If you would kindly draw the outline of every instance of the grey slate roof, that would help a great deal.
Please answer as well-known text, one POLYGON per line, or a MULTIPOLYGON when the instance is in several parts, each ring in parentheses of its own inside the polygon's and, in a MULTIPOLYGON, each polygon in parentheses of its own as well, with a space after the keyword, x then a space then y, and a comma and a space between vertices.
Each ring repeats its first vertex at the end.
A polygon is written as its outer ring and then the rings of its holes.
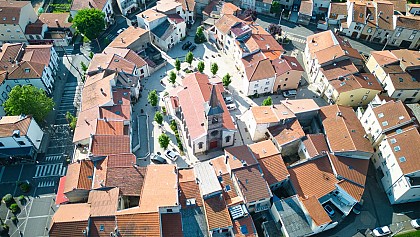
POLYGON ((168 20, 167 18, 166 20, 161 23, 153 29, 150 31, 159 38, 163 39, 164 40, 170 36, 174 30, 174 28, 168 20))
POLYGON ((204 105, 205 111, 207 116, 209 116, 217 114, 221 114, 224 112, 221 106, 216 93, 216 87, 214 84, 212 87, 211 94, 209 102, 204 105))
POLYGON ((299 199, 297 195, 281 200, 278 197, 274 196, 273 204, 276 208, 279 213, 285 228, 288 233, 289 237, 297 237, 304 236, 312 232, 312 230, 301 207, 299 203, 299 199))

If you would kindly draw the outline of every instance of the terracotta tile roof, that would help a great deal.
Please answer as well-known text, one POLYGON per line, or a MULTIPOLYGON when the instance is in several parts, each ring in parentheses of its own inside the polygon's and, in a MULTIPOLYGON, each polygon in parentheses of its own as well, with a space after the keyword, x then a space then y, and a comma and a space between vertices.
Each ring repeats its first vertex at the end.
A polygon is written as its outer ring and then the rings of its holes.
POLYGON ((314 111, 318 111, 320 108, 313 99, 294 99, 292 100, 281 100, 280 103, 286 107, 293 113, 296 115, 307 112, 314 111))
POLYGON ((12 44, 8 43, 6 43, 1 46, 0 59, 0 68, 3 70, 10 71, 13 69, 12 66, 15 62, 15 61, 19 60, 20 55, 21 55, 25 45, 21 43, 16 43, 12 44))
POLYGON ((105 156, 113 154, 127 153, 131 153, 130 136, 126 135, 94 135, 92 139, 91 149, 91 153, 95 156, 105 156))
POLYGON ((24 61, 19 63, 17 67, 16 66, 12 66, 9 70, 8 79, 29 79, 42 78, 43 72, 45 65, 43 64, 32 62, 31 62, 24 61))
POLYGON ((394 5, 394 10, 402 12, 406 12, 406 10, 407 0, 386 0, 390 2, 394 5))
POLYGON ((228 157, 228 165, 231 171, 232 170, 237 169, 242 167, 245 165, 242 163, 247 163, 245 164, 249 166, 251 165, 258 164, 258 163, 253 153, 252 153, 247 145, 243 145, 241 146, 229 147, 225 148, 225 154, 230 157, 228 157))
POLYGON ((130 167, 107 167, 107 174, 106 179, 105 186, 110 187, 118 187, 120 190, 122 195, 127 196, 140 196, 146 174, 146 167, 140 167, 136 168, 132 166, 130 167))
POLYGON ((261 51, 264 52, 278 51, 285 52, 285 51, 282 46, 278 43, 272 35, 268 34, 264 34, 264 31, 263 34, 252 34, 250 39, 253 40, 261 51))
POLYGON ((365 159, 347 158, 349 157, 336 156, 332 154, 328 154, 330 160, 335 170, 340 177, 358 184, 361 186, 365 186, 366 177, 369 164, 369 160, 365 159))
POLYGON ((231 227, 233 225, 227 208, 224 199, 219 197, 220 196, 217 196, 204 200, 205 213, 207 221, 208 229, 210 231, 214 230, 214 229, 231 227))
POLYGON ((265 140, 257 143, 255 143, 248 145, 249 149, 253 154, 253 158, 254 157, 259 160, 260 159, 269 157, 280 154, 280 153, 273 143, 269 140, 265 140))
POLYGON ((108 159, 107 163, 107 167, 111 168, 118 167, 129 167, 136 163, 136 157, 135 155, 131 153, 126 153, 128 154, 116 154, 110 155, 106 158, 108 159))
POLYGON ((261 200, 259 199, 269 198, 271 197, 271 193, 269 188, 265 180, 262 176, 260 171, 257 165, 252 166, 248 166, 232 171, 234 176, 237 181, 240 191, 246 203, 261 200))
POLYGON ((225 161, 226 159, 224 155, 220 156, 216 158, 213 158, 211 161, 214 169, 217 175, 223 174, 227 174, 228 173, 228 169, 226 164, 225 161))
POLYGON ((232 180, 230 176, 230 174, 222 174, 221 176, 219 175, 220 176, 222 180, 221 183, 220 183, 223 189, 223 196, 226 201, 228 205, 236 201, 233 201, 239 197, 232 180))
POLYGON ((169 237, 183 237, 181 214, 179 213, 167 213, 165 214, 161 214, 160 220, 161 219, 162 236, 169 237))
POLYGON ((336 89, 339 93, 357 90, 359 89, 363 89, 376 91, 376 93, 380 93, 383 89, 381 85, 377 80, 375 76, 372 74, 362 73, 364 74, 360 74, 350 75, 345 77, 341 80, 332 80, 329 82, 332 87, 336 89))
POLYGON ((299 9, 299 13, 304 14, 310 16, 312 16, 313 7, 313 3, 312 0, 304 0, 300 2, 302 3, 301 4, 299 9))
POLYGON ((368 139, 364 138, 365 131, 357 118, 355 113, 351 107, 340 106, 336 105, 331 105, 329 106, 321 107, 321 118, 329 146, 332 152, 349 151, 360 151, 364 152, 373 153, 373 149, 368 139))
POLYGON ((418 159, 418 147, 412 144, 420 144, 420 133, 417 125, 411 125, 411 126, 404 128, 402 133, 397 134, 396 130, 387 135, 388 144, 392 147, 392 151, 401 169, 404 174, 410 174, 420 170, 420 163, 418 159), (394 139, 397 141, 392 145, 389 140, 394 139), (399 151, 395 151, 397 146, 399 146, 399 151), (403 157, 406 159, 401 159, 403 157))
POLYGON ((300 198, 301 201, 308 212, 310 216, 317 226, 320 226, 324 224, 327 224, 333 221, 331 219, 328 215, 322 206, 317 197, 313 196, 311 196, 307 198, 300 198))
POLYGON ((99 108, 99 110, 100 118, 104 118, 116 120, 122 120, 126 121, 130 119, 131 115, 131 106, 129 105, 115 105, 113 106, 107 106, 99 108))
POLYGON ((146 65, 147 63, 143 58, 130 49, 120 48, 108 47, 104 49, 103 54, 108 55, 118 55, 122 57, 126 60, 133 63, 138 67, 136 68, 140 68, 146 65))
POLYGON ((412 116, 410 114, 408 109, 404 104, 402 101, 388 101, 387 103, 377 106, 372 109, 378 122, 382 129, 383 130, 388 129, 392 127, 402 123, 406 123, 410 121, 412 116), (377 116, 381 113, 381 117, 377 116))
POLYGON ((330 13, 329 18, 332 19, 338 19, 336 18, 340 15, 342 15, 346 16, 348 12, 346 3, 341 3, 331 2, 330 5, 330 13))
POLYGON ((2 24, 19 24, 20 21, 21 9, 27 5, 30 4, 30 1, 0 1, 0 7, 2 10, 1 14, 2 20, 2 24))
POLYGON ((88 202, 91 206, 90 211, 90 216, 93 217, 97 217, 114 216, 117 210, 119 201, 119 188, 112 188, 114 189, 106 190, 94 190, 90 191, 87 204, 88 202))
POLYGON ((58 209, 54 214, 52 218, 51 223, 49 230, 49 236, 53 237, 72 236, 76 236, 83 237, 82 231, 88 227, 88 222, 90 210, 90 204, 84 203, 80 203, 78 204, 71 204, 61 205, 58 209), (79 235, 74 235, 75 233, 79 233, 79 235))
POLYGON ((91 217, 90 219, 90 223, 89 236, 92 237, 108 237, 110 236, 110 232, 114 232, 116 225, 115 217, 113 216, 111 217, 91 217))
POLYGON ((302 66, 301 65, 297 60, 295 57, 287 56, 284 55, 279 58, 274 59, 272 62, 272 64, 274 68, 277 75, 281 75, 285 73, 293 70, 300 71, 304 71, 302 66))
MULTIPOLYGON (((182 170, 178 170, 179 186, 179 200, 182 208, 188 208, 189 206, 186 205, 186 200, 189 199, 194 198, 196 202, 196 206, 202 206, 202 198, 200 192, 199 186, 196 182, 195 173, 194 174, 194 169, 184 169, 182 170)), ((193 208, 195 208, 195 206, 190 206, 193 208)))
POLYGON ((237 237, 256 237, 258 236, 257 231, 255 227, 254 223, 251 217, 251 215, 248 215, 248 216, 238 219, 233 222, 233 228, 234 236, 237 237))
POLYGON ((215 22, 215 26, 218 31, 219 32, 223 34, 227 34, 232 26, 233 26, 237 23, 242 22, 242 20, 232 15, 223 15, 222 17, 215 22))
POLYGON ((96 128, 96 132, 93 134, 100 135, 127 135, 129 134, 125 134, 124 127, 125 129, 124 122, 125 121, 113 121, 97 120, 96 128))
POLYGON ((74 0, 72 3, 71 9, 72 11, 76 11, 88 8, 95 8, 101 10, 105 7, 105 5, 107 2, 107 0, 74 0))
POLYGON ((141 212, 154 212, 159 210, 159 207, 166 207, 177 206, 179 205, 178 188, 178 179, 177 174, 176 165, 166 164, 160 165, 151 165, 147 166, 147 172, 142 189, 141 193, 140 204, 140 208, 141 212), (156 187, 160 187, 157 190, 156 187))
POLYGON ((348 60, 343 60, 336 63, 325 66, 321 68, 320 69, 320 70, 327 80, 333 80, 338 78, 341 76, 345 76, 354 74, 359 72, 359 71, 356 67, 351 61, 352 60, 346 59, 348 60))
POLYGON ((94 168, 93 163, 92 161, 88 160, 84 160, 82 161, 73 163, 69 165, 68 166, 65 185, 64 192, 65 193, 69 192, 75 189, 79 189, 90 190, 92 186, 92 177, 94 168))
POLYGON ((420 52, 415 50, 401 49, 397 50, 390 51, 400 60, 400 62, 401 68, 405 71, 414 69, 418 69, 418 68, 420 65, 420 52))
POLYGON ((0 137, 10 137, 13 135, 14 131, 18 130, 21 137, 22 136, 26 136, 31 122, 33 117, 29 116, 22 117, 20 116, 4 116, 0 118, 0 137))
POLYGON ((113 80, 115 75, 113 73, 109 75, 105 74, 108 72, 104 71, 93 76, 87 76, 85 84, 82 91, 82 99, 81 97, 82 105, 81 111, 97 106, 103 106, 111 104, 112 100, 111 93, 112 92, 111 87, 111 80, 113 80))
POLYGON ((282 181, 286 179, 289 175, 289 174, 282 158, 280 154, 276 155, 260 159, 259 160, 260 165, 265 179, 269 185, 272 185, 282 181))
POLYGON ((160 225, 160 217, 158 212, 146 213, 142 213, 126 214, 126 211, 119 211, 116 216, 118 229, 119 229, 120 233, 123 233, 123 236, 142 236, 159 237, 161 236, 160 225))
POLYGON ((286 119, 295 118, 296 116, 287 107, 282 104, 275 104, 271 106, 254 106, 250 109, 253 116, 257 124, 276 123, 286 119))
POLYGON ((372 50, 371 55, 379 65, 380 66, 382 66, 394 63, 399 61, 399 60, 391 51, 387 50, 388 51, 373 51, 372 50))
POLYGON ((282 146, 297 140, 300 139, 305 136, 305 134, 302 128, 302 127, 297 119, 293 119, 293 121, 290 121, 283 125, 283 124, 278 125, 271 127, 267 128, 272 137, 276 140, 278 145, 282 146))
POLYGON ((332 191, 336 189, 335 185, 338 181, 333 173, 333 171, 327 156, 322 157, 308 160, 305 162, 296 165, 288 169, 290 174, 290 179, 295 190, 298 195, 302 197, 307 197, 314 196, 319 199, 332 191))
POLYGON ((5 81, 8 74, 8 72, 6 71, 1 71, 0 69, 0 84, 4 82, 5 81))
POLYGON ((196 4, 194 0, 176 0, 176 1, 181 3, 182 5, 183 10, 193 12, 195 11, 195 6, 196 4))
POLYGON ((400 27, 408 29, 420 30, 420 17, 416 16, 397 16, 396 27, 400 27))
POLYGON ((211 0, 213 1, 209 1, 208 3, 202 11, 203 14, 209 16, 210 16, 213 11, 217 10, 217 7, 219 3, 219 0, 211 0))
POLYGON ((76 143, 80 141, 85 140, 90 138, 90 134, 94 134, 96 130, 97 119, 99 116, 99 109, 97 106, 89 109, 83 110, 79 112, 79 114, 76 125, 73 138, 73 143, 76 143))
POLYGON ((419 81, 414 77, 408 73, 402 72, 404 73, 389 73, 389 76, 391 80, 392 84, 396 91, 397 90, 411 90, 420 89, 420 81, 419 81))
POLYGON ((222 7, 221 12, 222 15, 227 14, 235 14, 236 12, 241 11, 241 9, 235 5, 231 3, 227 2, 225 2, 222 7))
POLYGON ((325 139, 325 135, 323 134, 307 134, 306 137, 307 139, 303 141, 303 142, 308 153, 311 158, 325 153, 325 152, 329 152, 329 149, 325 139))
POLYGON ((114 71, 123 71, 130 74, 134 74, 135 66, 137 66, 133 63, 125 59, 121 56, 117 54, 105 54, 101 53, 103 54, 95 54, 90 63, 88 68, 87 73, 90 74, 93 72, 100 70, 107 69, 114 71))
POLYGON ((245 69, 245 73, 248 81, 256 81, 275 77, 275 72, 273 67, 269 59, 268 59, 263 56, 258 56, 264 54, 260 53, 262 52, 255 54, 242 58, 242 62, 244 65, 245 69))
POLYGON ((52 45, 26 45, 24 54, 22 58, 22 61, 26 61, 31 62, 43 64, 44 64, 47 68, 50 62, 51 56, 52 45))
MULTIPOLYGON (((149 30, 146 30, 139 27, 136 27, 130 26, 114 39, 108 46, 108 47, 121 48, 127 48, 132 44, 135 42, 144 35, 149 35, 149 30)), ((148 36, 146 37, 149 38, 148 36)))
POLYGON ((358 23, 365 23, 366 15, 366 3, 361 1, 360 2, 356 1, 353 5, 353 21, 357 22, 358 23))
POLYGON ((72 25, 72 23, 68 21, 68 19, 70 15, 69 13, 42 13, 39 15, 39 19, 50 28, 70 28, 72 25))
MULTIPOLYGON (((189 133, 192 140, 196 139, 206 134, 206 128, 200 124, 205 122, 206 120, 204 112, 204 103, 208 102, 210 98, 210 94, 212 86, 207 75, 199 73, 190 74, 182 80, 183 89, 177 93, 178 99, 184 115, 186 125, 188 128, 189 133)), ((230 130, 235 130, 235 126, 222 96, 224 89, 222 83, 217 83, 216 88, 218 100, 223 110, 223 128, 230 130)))
POLYGON ((44 23, 38 19, 33 23, 28 23, 25 28, 25 35, 41 35, 43 31, 43 29, 44 23))
POLYGON ((394 6, 391 2, 387 1, 377 1, 377 11, 382 13, 378 18, 378 24, 379 28, 387 30, 394 30, 394 24, 393 20, 394 10, 394 6))
POLYGON ((344 179, 337 183, 343 189, 357 201, 359 202, 361 199, 363 195, 364 191, 364 187, 361 186, 351 182, 344 179))

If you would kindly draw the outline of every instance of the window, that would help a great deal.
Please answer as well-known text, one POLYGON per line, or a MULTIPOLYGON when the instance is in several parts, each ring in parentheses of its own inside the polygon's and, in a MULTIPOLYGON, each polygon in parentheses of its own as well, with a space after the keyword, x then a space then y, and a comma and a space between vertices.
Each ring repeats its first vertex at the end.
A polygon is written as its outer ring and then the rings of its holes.
POLYGON ((401 146, 396 146, 395 148, 394 146, 394 151, 397 152, 401 150, 400 147, 401 146))
POLYGON ((410 40, 414 39, 415 35, 413 35, 413 34, 409 36, 409 40, 410 40))
POLYGON ((99 231, 102 232, 105 230, 104 226, 102 223, 99 228, 99 231))
POLYGON ((383 121, 382 124, 382 126, 388 126, 388 122, 387 121, 383 121))
POLYGON ((384 117, 384 114, 383 113, 379 113, 378 116, 378 118, 380 118, 384 117))
POLYGON ((6 92, 3 92, 2 95, 3 99, 7 99, 7 97, 8 97, 6 92))
POLYGON ((395 144, 396 143, 396 139, 395 138, 391 138, 393 139, 390 139, 391 144, 395 144))
POLYGON ((401 93, 399 93, 395 96, 398 97, 399 97, 403 94, 401 93))
POLYGON ((401 34, 401 32, 397 32, 395 37, 399 37, 401 34))
POLYGON ((271 83, 268 81, 264 84, 269 85, 271 83))
POLYGON ((11 87, 8 85, 7 84, 6 89, 9 93, 11 91, 11 87))
POLYGON ((198 148, 201 149, 203 148, 203 142, 199 142, 198 144, 198 148))
POLYGON ((369 28, 367 31, 367 33, 371 33, 372 32, 372 28, 369 28))
POLYGON ((219 133, 219 131, 217 130, 215 130, 211 132, 211 136, 217 136, 219 133))
POLYGON ((21 145, 25 145, 25 142, 21 141, 18 141, 18 144, 21 145))
POLYGON ((231 189, 230 185, 226 185, 225 190, 227 192, 231 190, 231 189))
POLYGON ((171 209, 167 209, 167 212, 172 213, 174 211, 171 209))
POLYGON ((399 159, 401 163, 406 161, 406 159, 403 155, 403 157, 400 157, 399 159))
POLYGON ((415 92, 413 95, 413 97, 417 96, 418 92, 415 92))
POLYGON ((212 120, 212 124, 214 124, 218 123, 218 118, 217 117, 213 117, 212 120))
POLYGON ((270 88, 266 87, 265 86, 264 91, 268 91, 268 89, 270 88))
POLYGON ((225 140, 226 143, 230 142, 231 138, 231 136, 227 136, 226 135, 225 140))
POLYGON ((4 145, 1 141, 0 143, 0 147, 4 147, 4 145))
POLYGON ((258 84, 254 84, 254 88, 257 88, 258 86, 258 84))
POLYGON ((396 132, 397 134, 401 134, 402 133, 402 129, 397 129, 396 132))

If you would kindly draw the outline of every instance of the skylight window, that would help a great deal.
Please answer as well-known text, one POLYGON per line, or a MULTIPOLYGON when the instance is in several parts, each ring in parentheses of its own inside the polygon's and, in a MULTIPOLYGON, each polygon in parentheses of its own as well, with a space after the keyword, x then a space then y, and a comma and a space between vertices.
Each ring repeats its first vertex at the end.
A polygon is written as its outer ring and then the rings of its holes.
POLYGON ((397 142, 395 138, 393 138, 390 140, 391 144, 395 144, 397 142))
POLYGON ((231 189, 230 185, 226 185, 225 190, 226 192, 231 190, 231 189))
POLYGON ((403 78, 399 78, 399 82, 404 82, 403 78))
POLYGON ((380 118, 384 117, 384 114, 383 113, 379 113, 378 116, 380 118))
POLYGON ((406 162, 406 158, 403 156, 404 157, 400 157, 399 159, 401 163, 404 162, 406 162))
POLYGON ((403 132, 402 129, 397 129, 396 132, 397 134, 401 134, 403 132))
POLYGON ((382 124, 382 126, 387 126, 388 124, 388 122, 387 121, 383 121, 382 124))
POLYGON ((240 229, 243 235, 247 235, 249 233, 246 225, 242 225, 241 227, 240 225, 240 229))
POLYGON ((103 232, 105 229, 103 224, 101 224, 99 230, 99 231, 103 232))
POLYGON ((394 151, 397 152, 401 150, 400 147, 401 146, 396 146, 395 148, 394 146, 394 151))

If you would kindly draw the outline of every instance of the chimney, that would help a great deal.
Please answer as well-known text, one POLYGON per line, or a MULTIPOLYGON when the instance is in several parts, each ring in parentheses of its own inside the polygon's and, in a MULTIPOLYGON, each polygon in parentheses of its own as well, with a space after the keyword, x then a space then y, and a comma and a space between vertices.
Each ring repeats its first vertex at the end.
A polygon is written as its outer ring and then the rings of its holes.
POLYGON ((228 162, 229 156, 227 154, 225 157, 225 164, 229 163, 228 162))
POLYGON ((56 25, 60 28, 61 27, 59 23, 58 19, 55 19, 56 25))
POLYGON ((268 44, 266 44, 266 49, 269 50, 270 50, 270 45, 268 44))
POLYGON ((196 184, 199 184, 200 182, 200 181, 196 176, 195 182, 196 180, 196 184))
POLYGON ((104 95, 105 94, 103 88, 100 88, 101 93, 104 95))
POLYGON ((121 36, 121 43, 125 43, 123 38, 121 36))

